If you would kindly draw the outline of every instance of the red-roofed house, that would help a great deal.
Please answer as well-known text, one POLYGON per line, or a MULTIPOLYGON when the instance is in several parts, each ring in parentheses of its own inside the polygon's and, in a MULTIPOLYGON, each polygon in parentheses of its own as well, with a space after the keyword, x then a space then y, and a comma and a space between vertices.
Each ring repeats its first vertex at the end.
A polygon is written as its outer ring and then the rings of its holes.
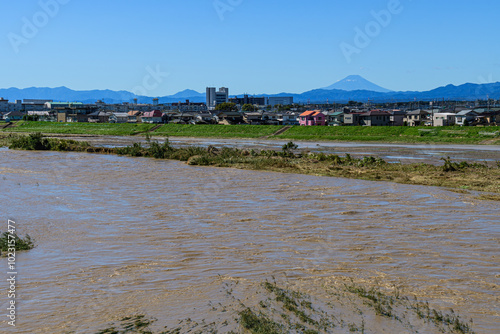
POLYGON ((299 124, 302 126, 322 126, 326 125, 326 119, 325 115, 318 110, 315 110, 311 111, 307 111, 299 115, 299 124))
POLYGON ((145 112, 141 118, 143 123, 162 123, 163 121, 162 117, 163 113, 161 111, 157 110, 154 110, 150 112, 145 112))

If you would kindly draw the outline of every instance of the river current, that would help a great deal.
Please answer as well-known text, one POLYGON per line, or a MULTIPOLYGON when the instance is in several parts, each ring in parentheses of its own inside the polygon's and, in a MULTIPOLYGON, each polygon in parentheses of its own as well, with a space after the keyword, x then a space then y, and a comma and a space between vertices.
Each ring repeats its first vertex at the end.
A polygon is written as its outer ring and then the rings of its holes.
POLYGON ((163 326, 187 317, 214 318, 207 301, 217 302, 220 297, 220 278, 243 281, 249 287, 272 277, 310 290, 335 277, 352 277, 385 286, 397 286, 407 293, 429 301, 438 307, 452 307, 466 319, 472 318, 477 333, 497 333, 500 326, 500 245, 500 211, 498 202, 479 200, 472 194, 461 194, 438 188, 315 176, 189 166, 183 162, 77 153, 11 151, 3 148, 0 153, 0 231, 6 231, 8 218, 15 221, 20 234, 30 234, 36 241, 36 249, 17 254, 17 326, 11 329, 7 324, 7 258, 0 258, 2 333, 91 333, 124 314, 147 314, 157 318, 163 326))

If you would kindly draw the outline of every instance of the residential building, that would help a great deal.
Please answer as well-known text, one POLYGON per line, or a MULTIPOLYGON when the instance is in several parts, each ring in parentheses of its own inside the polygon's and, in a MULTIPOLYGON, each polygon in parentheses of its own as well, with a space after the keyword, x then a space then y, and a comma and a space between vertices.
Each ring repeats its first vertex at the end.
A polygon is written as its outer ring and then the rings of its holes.
POLYGON ((278 96, 276 97, 269 97, 268 96, 266 105, 274 106, 279 104, 280 105, 292 105, 293 103, 293 96, 289 97, 283 96, 278 96))
POLYGON ((150 112, 145 112, 141 118, 143 123, 163 123, 163 114, 161 111, 157 110, 154 110, 150 112))
POLYGON ((426 111, 421 109, 417 109, 406 113, 406 117, 402 118, 404 123, 405 121, 408 126, 418 126, 425 125, 425 120, 426 122, 428 115, 429 117, 429 112, 426 111))
POLYGON ((344 114, 344 125, 351 126, 361 125, 360 124, 360 117, 361 113, 358 113, 354 112, 352 113, 344 114))
POLYGON ((182 124, 195 124, 196 122, 197 117, 197 113, 191 112, 176 112, 174 113, 166 113, 166 116, 169 122, 173 123, 182 124))
POLYGON ((208 112, 204 112, 202 113, 198 113, 196 116, 195 122, 198 124, 213 124, 214 122, 214 118, 212 114, 208 112))
POLYGON ((105 109, 107 111, 111 112, 124 113, 128 113, 133 106, 134 109, 138 106, 134 105, 130 105, 129 103, 125 102, 121 104, 119 104, 107 105, 105 109))
POLYGON ((0 98, 0 112, 5 113, 16 111, 23 111, 23 105, 21 100, 16 100, 15 103, 10 103, 9 100, 2 98, 0 98))
POLYGON ((52 100, 34 99, 24 99, 22 105, 22 110, 27 111, 39 111, 46 110, 45 104, 53 102, 52 100))
POLYGON ((208 110, 214 110, 216 106, 222 103, 228 102, 229 100, 229 89, 225 87, 221 87, 217 92, 215 87, 207 87, 206 90, 206 103, 208 110))
POLYGON ((406 117, 406 112, 403 112, 405 111, 394 109, 396 110, 392 110, 389 112, 390 116, 390 125, 395 126, 403 126, 404 124, 404 120, 406 117))
POLYGON ((89 120, 89 114, 80 113, 76 113, 72 110, 68 108, 62 108, 56 111, 57 115, 57 122, 88 122, 89 120))
POLYGON ((460 126, 469 125, 475 121, 478 114, 475 112, 469 109, 470 110, 463 110, 457 113, 456 112, 455 120, 455 124, 460 126))
POLYGON ((241 98, 235 97, 229 99, 229 102, 234 103, 238 105, 250 104, 253 105, 266 105, 266 97, 257 97, 245 95, 241 98))
POLYGON ((244 122, 243 113, 235 112, 224 111, 224 112, 219 113, 216 118, 217 119, 219 124, 229 125, 236 124, 243 124, 244 122))
POLYGON ((360 114, 359 119, 359 125, 366 126, 389 126, 390 124, 390 120, 391 114, 378 110, 373 110, 360 114))
POLYGON ((474 112, 477 113, 476 122, 477 124, 492 125, 499 125, 500 123, 500 108, 477 108, 479 109, 474 109, 474 112))
POLYGON ((114 123, 127 123, 129 118, 129 114, 127 113, 113 113, 109 118, 109 122, 114 123))
POLYGON ((19 120, 22 120, 25 115, 26 115, 24 112, 20 111, 10 111, 12 112, 8 112, 3 115, 3 119, 8 122, 19 120))
POLYGON ((140 123, 141 121, 142 112, 138 110, 132 110, 127 113, 128 115, 128 123, 140 123))
POLYGON ((69 108, 82 107, 84 103, 80 102, 55 102, 49 101, 51 102, 46 102, 44 105, 45 109, 52 110, 52 109, 61 108, 69 108))
POLYGON ((48 121, 53 122, 57 121, 57 115, 55 112, 43 111, 27 111, 27 115, 35 117, 37 121, 48 121))
POLYGON ((344 114, 344 125, 349 125, 372 126, 389 126, 391 123, 390 116, 392 115, 387 112, 382 111, 378 110, 372 110, 370 111, 344 114))
POLYGON ((263 123, 262 118, 262 112, 245 112, 244 115, 244 119, 247 124, 254 125, 259 125, 263 123))
POLYGON ((338 112, 333 112, 328 114, 327 117, 327 124, 330 126, 342 126, 344 122, 344 112, 342 111, 336 111, 338 112))
POLYGON ((278 115, 277 113, 269 112, 264 112, 262 115, 262 120, 264 124, 269 125, 278 125, 279 123, 278 119, 278 115))
POLYGON ((202 112, 207 110, 207 105, 204 103, 199 103, 191 102, 187 99, 186 102, 181 102, 168 104, 167 107, 170 107, 169 110, 176 110, 190 112, 202 112))
POLYGON ((434 113, 433 116, 433 126, 450 126, 455 124, 455 122, 456 114, 452 113, 434 113))
POLYGON ((280 125, 299 125, 299 119, 298 121, 299 113, 289 112, 291 113, 278 113, 277 118, 279 126, 280 125))
POLYGON ((299 125, 304 126, 322 126, 326 125, 326 118, 324 114, 319 110, 311 110, 303 113, 299 115, 299 125))

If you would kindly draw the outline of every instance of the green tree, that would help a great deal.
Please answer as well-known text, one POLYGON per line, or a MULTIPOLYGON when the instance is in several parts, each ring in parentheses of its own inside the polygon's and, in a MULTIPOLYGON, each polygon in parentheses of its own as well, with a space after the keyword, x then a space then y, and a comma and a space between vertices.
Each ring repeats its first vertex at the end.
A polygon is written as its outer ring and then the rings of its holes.
POLYGON ((238 110, 235 103, 230 103, 224 102, 226 103, 222 103, 216 106, 215 110, 224 111, 236 111, 238 110))
POLYGON ((23 118, 24 121, 38 121, 38 115, 24 115, 23 118))
POLYGON ((252 111, 256 111, 257 109, 254 105, 250 104, 244 104, 242 107, 242 111, 246 111, 247 112, 252 111))

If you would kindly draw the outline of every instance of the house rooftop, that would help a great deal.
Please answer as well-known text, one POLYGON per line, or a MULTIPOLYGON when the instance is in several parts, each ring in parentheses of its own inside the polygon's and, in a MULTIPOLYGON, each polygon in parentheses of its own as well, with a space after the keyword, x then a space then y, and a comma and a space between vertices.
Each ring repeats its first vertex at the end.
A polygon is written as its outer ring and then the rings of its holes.
POLYGON ((315 116, 321 113, 320 110, 310 110, 308 111, 303 112, 305 113, 300 114, 301 117, 310 116, 315 116))

